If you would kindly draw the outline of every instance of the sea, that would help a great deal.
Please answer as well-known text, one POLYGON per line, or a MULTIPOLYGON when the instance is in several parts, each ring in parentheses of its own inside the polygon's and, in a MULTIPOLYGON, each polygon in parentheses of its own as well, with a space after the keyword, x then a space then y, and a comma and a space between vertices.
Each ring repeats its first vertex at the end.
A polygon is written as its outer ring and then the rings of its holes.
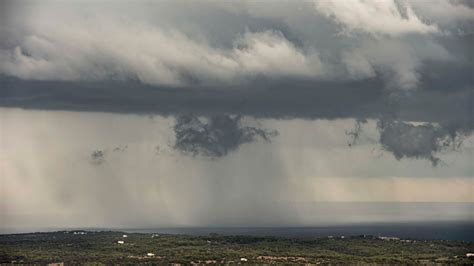
POLYGON ((336 237, 344 237, 365 235, 398 237, 404 239, 448 240, 465 241, 474 242, 474 222, 469 221, 467 222, 445 222, 383 223, 367 224, 309 227, 191 227, 169 228, 157 228, 137 229, 123 228, 119 230, 132 233, 180 234, 202 236, 213 234, 226 235, 270 236, 279 237, 287 237, 310 238, 327 237, 331 236, 336 237))
POLYGON ((435 240, 442 240, 474 242, 474 221, 444 221, 442 222, 415 222, 373 223, 338 225, 316 226, 294 227, 170 227, 148 228, 93 228, 89 227, 65 228, 3 229, 0 226, 0 234, 9 234, 62 231, 67 230, 104 231, 118 231, 130 233, 178 234, 183 235, 204 236, 214 234, 229 236, 230 235, 240 235, 264 237, 265 236, 277 237, 298 238, 344 237, 359 236, 363 235, 370 236, 379 236, 398 237, 402 239, 435 240))

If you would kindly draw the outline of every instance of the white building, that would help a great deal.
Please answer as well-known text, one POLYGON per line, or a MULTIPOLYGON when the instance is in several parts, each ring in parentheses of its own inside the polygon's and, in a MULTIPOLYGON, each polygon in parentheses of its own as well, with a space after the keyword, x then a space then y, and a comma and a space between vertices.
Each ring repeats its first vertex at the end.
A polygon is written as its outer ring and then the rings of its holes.
POLYGON ((124 244, 124 241, 120 240, 116 242, 119 244, 124 244))
POLYGON ((378 239, 384 240, 388 240, 397 241, 401 239, 398 237, 393 237, 383 236, 379 236, 378 239))

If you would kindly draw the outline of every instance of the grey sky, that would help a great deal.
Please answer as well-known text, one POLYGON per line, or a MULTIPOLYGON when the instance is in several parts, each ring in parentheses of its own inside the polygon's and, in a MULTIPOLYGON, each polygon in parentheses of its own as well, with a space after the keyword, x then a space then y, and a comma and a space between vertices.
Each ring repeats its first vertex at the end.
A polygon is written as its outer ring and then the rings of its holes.
MULTIPOLYGON (((474 99, 473 66, 474 7, 472 1, 444 0, 250 1, 58 1, 7 0, 0 3, 0 108, 2 162, 2 217, 6 224, 13 225, 28 216, 25 226, 48 224, 50 215, 62 215, 57 225, 70 224, 90 211, 92 218, 81 225, 94 226, 111 224, 133 226, 182 224, 187 225, 249 225, 320 224, 335 220, 344 222, 388 220, 400 216, 400 220, 435 219, 434 211, 419 216, 411 209, 404 214, 388 213, 374 216, 359 214, 344 219, 338 214, 322 220, 313 212, 293 206, 317 202, 470 202, 460 207, 443 207, 449 219, 472 219, 474 99), (136 210, 134 218, 121 212, 123 208, 136 210)), ((383 207, 370 207, 366 213, 382 211, 383 207)))
POLYGON ((72 2, 56 1, 3 1, 2 5, 4 14, 2 27, 1 73, 26 79, 53 80, 89 80, 114 79, 123 80, 136 79, 147 84, 180 86, 189 84, 220 85, 242 84, 261 76, 267 78, 283 78, 288 77, 318 80, 358 80, 382 76, 387 86, 411 89, 419 86, 425 64, 431 62, 469 67, 469 59, 464 56, 472 39, 473 8, 456 1, 436 1, 425 11, 422 1, 353 1, 349 2, 327 1, 279 1, 268 8, 267 2, 235 1, 231 2, 207 1, 162 1, 158 2, 140 1, 127 2, 91 1, 72 2), (442 18, 438 9, 444 9, 442 18))
POLYGON ((345 133, 353 128, 355 120, 258 120, 248 117, 241 118, 243 127, 260 127, 280 132, 270 143, 260 139, 251 143, 245 143, 221 157, 210 157, 206 154, 188 155, 175 148, 174 118, 101 113, 32 111, 9 108, 0 110, 2 125, 2 218, 5 229, 18 227, 105 226, 139 227, 146 226, 220 226, 321 225, 352 222, 466 220, 472 219, 473 171, 472 161, 474 142, 472 136, 464 140, 464 145, 456 151, 448 149, 436 154, 442 162, 435 167, 428 160, 403 158, 398 160, 378 143, 379 135, 375 120, 365 123, 356 144, 349 148, 350 137, 345 133), (424 205, 397 205, 390 211, 374 202, 411 203, 436 202, 441 203, 426 210, 424 205), (99 163, 93 155, 99 149, 103 155, 99 163), (325 203, 338 202, 355 204, 330 206, 325 203), (469 203, 462 205, 443 205, 442 202, 469 203))

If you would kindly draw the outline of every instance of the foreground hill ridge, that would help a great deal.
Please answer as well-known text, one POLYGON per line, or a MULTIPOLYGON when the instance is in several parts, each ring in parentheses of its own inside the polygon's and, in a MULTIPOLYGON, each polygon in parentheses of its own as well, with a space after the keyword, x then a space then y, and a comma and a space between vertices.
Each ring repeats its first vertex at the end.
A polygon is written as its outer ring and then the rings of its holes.
POLYGON ((426 264, 438 263, 459 264, 472 264, 473 260, 466 255, 474 251, 474 243, 461 241, 425 240, 402 239, 391 236, 339 236, 320 238, 287 238, 283 237, 229 236, 214 234, 199 236, 141 233, 129 233, 114 231, 90 231, 76 230, 52 232, 0 235, 0 263, 33 263, 37 264, 64 263, 117 264, 119 263, 162 264, 178 263, 183 264, 240 263, 255 263, 338 264, 354 263, 397 264, 405 263, 426 264))

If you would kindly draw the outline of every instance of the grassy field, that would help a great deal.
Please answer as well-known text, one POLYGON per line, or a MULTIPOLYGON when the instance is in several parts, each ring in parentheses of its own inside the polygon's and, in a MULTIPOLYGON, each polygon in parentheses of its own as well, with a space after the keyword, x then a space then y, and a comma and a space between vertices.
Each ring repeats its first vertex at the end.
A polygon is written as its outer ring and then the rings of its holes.
POLYGON ((370 236, 322 238, 288 238, 212 235, 204 236, 133 234, 114 232, 62 231, 59 232, 0 235, 0 263, 38 263, 42 264, 63 262, 93 264, 140 263, 144 264, 161 263, 260 263, 337 264, 360 263, 395 264, 429 264, 436 263, 473 264, 474 260, 466 258, 464 254, 474 251, 474 242, 407 240, 385 240, 370 236), (123 245, 117 241, 124 241, 123 245))

